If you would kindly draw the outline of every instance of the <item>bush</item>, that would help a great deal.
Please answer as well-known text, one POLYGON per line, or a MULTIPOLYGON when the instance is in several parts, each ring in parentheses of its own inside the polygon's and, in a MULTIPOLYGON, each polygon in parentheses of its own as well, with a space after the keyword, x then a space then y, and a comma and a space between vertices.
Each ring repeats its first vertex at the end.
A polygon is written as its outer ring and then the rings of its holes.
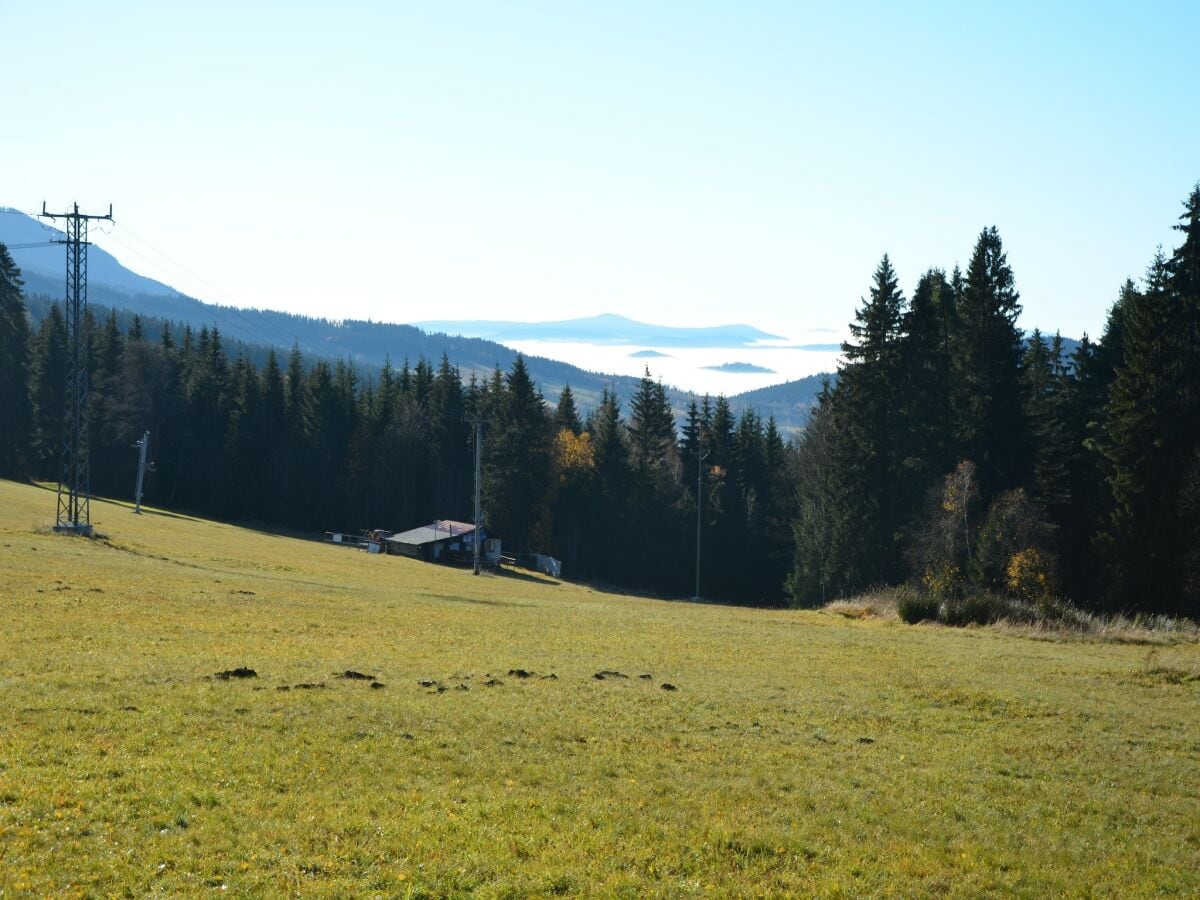
POLYGON ((929 595, 939 601, 945 601, 961 597, 966 582, 959 567, 944 563, 936 567, 932 566, 926 569, 922 577, 922 584, 929 595))
POLYGON ((1009 558, 1006 568, 1006 585, 1010 592, 1021 599, 1034 603, 1048 611, 1052 607, 1057 585, 1053 562, 1049 555, 1031 546, 1014 554, 1009 558))
POLYGON ((939 619, 948 625, 961 626, 973 624, 980 625, 990 625, 1002 619, 1017 622, 1035 621, 1038 617, 1036 610, 1019 600, 988 592, 973 592, 960 598, 948 600, 942 604, 939 613, 939 619))
POLYGON ((1049 548, 1053 544, 1054 529, 1047 519, 1043 509, 1026 495, 1023 488, 1000 494, 992 503, 979 533, 971 568, 972 580, 987 590, 1011 589, 1009 565, 1014 556, 1033 554, 1025 563, 1036 563, 1036 570, 1032 573, 1035 583, 1038 575, 1045 575, 1051 580, 1057 564, 1049 548))
POLYGON ((939 601, 931 595, 910 589, 902 592, 897 601, 897 612, 902 621, 911 624, 929 620, 937 620, 939 611, 939 601))

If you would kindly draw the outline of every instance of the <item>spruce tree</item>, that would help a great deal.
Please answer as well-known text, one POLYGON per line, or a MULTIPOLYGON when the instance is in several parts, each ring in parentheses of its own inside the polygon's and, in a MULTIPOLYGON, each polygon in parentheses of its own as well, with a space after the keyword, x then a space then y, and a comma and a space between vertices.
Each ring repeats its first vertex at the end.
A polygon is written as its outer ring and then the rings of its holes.
POLYGON ((571 389, 569 384, 565 384, 560 393, 554 416, 554 426, 556 432, 565 429, 570 430, 574 435, 579 435, 582 430, 582 425, 571 389))
POLYGON ((1021 485, 1029 471, 1028 450, 1024 423, 1020 371, 1022 336, 1016 324, 1021 308, 1013 276, 997 229, 993 226, 980 233, 958 297, 954 339, 955 409, 959 455, 975 462, 985 504, 995 493, 1021 485))
POLYGON ((1124 312, 1123 355, 1110 394, 1105 442, 1114 509, 1107 535, 1110 559, 1117 564, 1109 588, 1114 600, 1123 605, 1192 614, 1200 611, 1196 598, 1187 596, 1184 562, 1189 551, 1181 504, 1200 439, 1200 185, 1188 197, 1180 226, 1184 241, 1168 261, 1159 251, 1148 272, 1145 291, 1132 296, 1124 312))
POLYGON ((34 341, 30 372, 33 413, 32 451, 34 475, 41 480, 57 480, 65 438, 66 375, 68 350, 65 322, 60 304, 53 304, 42 321, 34 341))
POLYGON ((631 412, 627 428, 631 476, 630 512, 632 520, 631 575, 637 582, 661 591, 673 591, 680 586, 681 572, 662 565, 663 558, 674 558, 682 552, 682 511, 679 506, 681 468, 677 448, 673 416, 662 384, 652 380, 647 369, 631 401, 631 412))
MULTIPOLYGON (((128 473, 130 462, 129 442, 118 435, 114 423, 114 407, 121 402, 121 371, 125 340, 119 327, 115 311, 111 311, 105 321, 95 332, 92 348, 88 408, 90 441, 89 446, 92 489, 101 494, 127 494, 129 487, 128 473)), ((140 439, 140 432, 134 440, 140 439)))
POLYGON ((538 525, 543 525, 545 491, 550 475, 551 441, 551 423, 543 398, 530 377, 523 357, 518 355, 504 381, 501 395, 490 398, 493 405, 484 446, 484 476, 483 481, 485 516, 490 531, 500 537, 511 551, 521 552, 544 548, 535 545, 550 538, 538 525))
POLYGON ((628 572, 630 476, 623 424, 620 418, 620 401, 607 387, 602 390, 601 402, 589 419, 589 430, 595 458, 594 497, 594 518, 590 550, 590 568, 598 577, 620 583, 626 581, 628 572))
POLYGON ((0 477, 16 478, 27 474, 30 461, 33 414, 30 396, 29 372, 30 342, 26 308, 23 300, 21 276, 5 245, 0 242, 0 477))
POLYGON ((852 339, 843 344, 845 359, 832 399, 840 425, 834 432, 833 456, 842 497, 840 503, 849 519, 841 535, 845 542, 835 554, 841 563, 846 586, 853 591, 897 579, 902 573, 903 480, 901 476, 902 446, 906 433, 902 417, 904 384, 902 328, 905 318, 906 303, 886 253, 875 271, 870 291, 850 328, 852 339))
POLYGON ((1063 367, 1061 338, 1057 335, 1049 348, 1040 330, 1035 329, 1029 339, 1022 366, 1022 378, 1024 389, 1025 428, 1031 443, 1031 498, 1045 508, 1056 522, 1066 516, 1071 494, 1067 472, 1070 461, 1065 410, 1067 395, 1065 380, 1069 377, 1063 367))
POLYGON ((434 502, 438 517, 469 518, 471 513, 473 469, 470 426, 464 404, 463 387, 458 369, 452 365, 444 353, 431 392, 429 404, 429 427, 434 460, 434 502))
POLYGON ((900 400, 905 427, 898 436, 901 456, 900 466, 907 489, 903 494, 901 518, 912 522, 920 513, 925 495, 955 466, 954 417, 951 406, 953 363, 951 341, 954 327, 955 307, 954 288, 941 270, 932 269, 921 276, 902 325, 901 365, 903 372, 903 393, 900 400))

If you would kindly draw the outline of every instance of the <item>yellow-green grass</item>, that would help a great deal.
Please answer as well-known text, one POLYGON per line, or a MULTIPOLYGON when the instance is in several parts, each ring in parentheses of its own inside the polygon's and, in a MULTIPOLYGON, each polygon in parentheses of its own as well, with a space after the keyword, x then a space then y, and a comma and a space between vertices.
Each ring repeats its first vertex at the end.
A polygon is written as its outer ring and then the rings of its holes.
POLYGON ((1200 892, 1200 648, 1035 641, 982 629, 955 630, 818 613, 761 611, 630 597, 532 577, 482 576, 204 521, 95 502, 91 513, 103 540, 49 534, 55 496, 36 487, 0 482, 0 895, 171 896, 198 894, 360 896, 1024 894, 1117 895, 1200 892), (219 680, 208 676, 240 665, 254 668, 258 678, 219 680), (348 668, 376 676, 386 687, 332 677, 348 668), (508 676, 517 667, 558 678, 508 676), (601 669, 632 676, 596 680, 601 669))

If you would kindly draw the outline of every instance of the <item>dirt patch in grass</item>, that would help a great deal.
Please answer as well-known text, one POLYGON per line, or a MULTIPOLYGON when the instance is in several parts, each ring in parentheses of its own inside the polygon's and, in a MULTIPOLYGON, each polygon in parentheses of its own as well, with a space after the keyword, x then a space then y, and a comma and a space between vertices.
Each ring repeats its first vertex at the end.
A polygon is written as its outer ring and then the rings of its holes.
POLYGON ((220 680, 243 679, 254 678, 258 677, 258 673, 254 669, 246 667, 238 667, 216 673, 210 677, 220 680))

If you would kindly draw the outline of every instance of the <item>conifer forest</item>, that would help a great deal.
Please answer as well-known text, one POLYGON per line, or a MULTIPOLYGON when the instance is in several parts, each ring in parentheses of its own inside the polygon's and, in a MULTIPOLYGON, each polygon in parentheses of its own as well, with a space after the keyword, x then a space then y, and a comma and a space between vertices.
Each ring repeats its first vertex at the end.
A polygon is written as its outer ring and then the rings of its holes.
MULTIPOLYGON (((1153 255, 1142 279, 1115 286, 1103 334, 1076 342, 1022 327, 1018 281, 996 228, 980 231, 965 268, 931 268, 906 292, 885 254, 870 277, 856 314, 838 373, 829 380, 803 433, 789 437, 751 410, 735 416, 722 396, 673 410, 663 386, 647 374, 628 406, 609 393, 584 415, 567 389, 553 409, 544 400, 521 360, 486 379, 463 378, 450 360, 417 360, 365 377, 350 364, 273 351, 262 364, 228 351, 217 328, 166 326, 152 334, 136 316, 122 328, 115 314, 87 321, 91 487, 98 496, 130 496, 136 458, 130 446, 149 430, 156 466, 146 486, 146 503, 173 510, 303 532, 407 528, 441 518, 470 519, 473 494, 473 418, 483 419, 482 485, 485 526, 511 551, 544 551, 562 559, 564 577, 666 596, 693 595, 699 531, 703 597, 751 605, 815 606, 881 586, 904 586, 900 613, 909 620, 982 621, 1014 608, 1200 616, 1200 185, 1184 202, 1176 246, 1153 255)), ((35 325, 25 305, 20 273, 0 244, 0 476, 54 482, 59 475, 67 347, 63 313, 56 305, 35 325)))

